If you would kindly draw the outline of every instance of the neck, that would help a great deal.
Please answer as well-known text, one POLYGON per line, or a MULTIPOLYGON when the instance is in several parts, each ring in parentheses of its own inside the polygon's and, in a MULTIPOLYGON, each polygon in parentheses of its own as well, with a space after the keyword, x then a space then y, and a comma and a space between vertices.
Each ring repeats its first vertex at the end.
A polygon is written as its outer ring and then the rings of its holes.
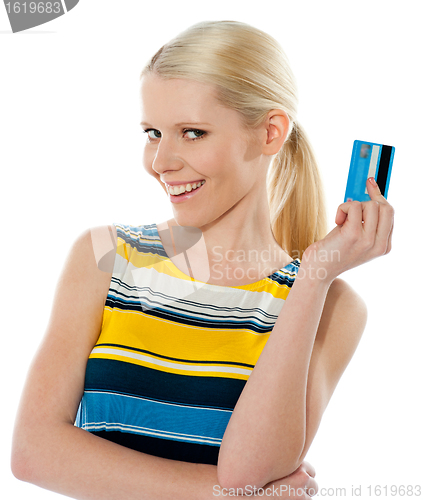
MULTIPOLYGON (((235 218, 233 212, 227 212, 221 217, 207 224, 200 227, 203 244, 199 244, 193 258, 192 252, 189 258, 195 260, 197 264, 209 268, 210 278, 204 281, 219 284, 242 284, 253 283, 270 275, 277 270, 287 265, 292 259, 279 245, 275 239, 271 229, 269 210, 262 213, 243 213, 243 216, 235 218)), ((174 218, 167 222, 168 227, 179 227, 174 218)), ((173 256, 181 250, 173 248, 173 256)), ((198 241, 197 235, 193 235, 193 240, 198 241)), ((162 229, 167 228, 162 224, 162 229)), ((183 238, 186 242, 188 238, 183 238)))

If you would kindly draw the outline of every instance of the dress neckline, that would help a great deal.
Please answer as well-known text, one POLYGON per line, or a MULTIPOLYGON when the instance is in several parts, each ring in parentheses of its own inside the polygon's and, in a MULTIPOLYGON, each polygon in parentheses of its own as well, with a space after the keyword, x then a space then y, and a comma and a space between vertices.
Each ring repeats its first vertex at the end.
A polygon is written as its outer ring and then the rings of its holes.
POLYGON ((203 285, 207 285, 217 287, 224 289, 230 288, 241 289, 245 289, 246 287, 255 288, 259 287, 263 283, 267 281, 277 272, 289 271, 287 270, 294 265, 295 267, 299 266, 301 262, 298 258, 291 261, 286 265, 273 273, 255 282, 242 285, 219 285, 211 283, 206 283, 202 281, 192 277, 188 275, 182 271, 176 266, 168 255, 166 251, 161 238, 158 230, 157 223, 154 223, 153 225, 162 248, 165 256, 170 262, 177 271, 183 276, 192 281, 199 283, 203 285))

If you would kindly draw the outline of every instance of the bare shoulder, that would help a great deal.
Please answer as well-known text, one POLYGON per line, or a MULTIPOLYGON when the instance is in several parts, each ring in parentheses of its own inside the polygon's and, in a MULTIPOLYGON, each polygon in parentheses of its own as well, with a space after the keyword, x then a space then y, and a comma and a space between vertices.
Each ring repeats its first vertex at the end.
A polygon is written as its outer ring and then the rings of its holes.
POLYGON ((50 321, 46 333, 45 340, 70 339, 76 340, 85 346, 86 352, 90 349, 98 337, 100 330, 103 311, 111 280, 116 249, 116 228, 107 225, 85 229, 75 240, 70 249, 57 285, 50 321))
POLYGON ((36 442, 36 437, 59 422, 67 422, 73 424, 84 387, 85 370, 88 358, 101 332, 104 307, 111 281, 112 269, 105 271, 100 269, 98 264, 107 256, 111 262, 111 253, 113 246, 113 226, 101 226, 84 230, 75 240, 70 249, 56 288, 50 318, 42 341, 29 370, 15 427, 14 449, 25 450, 30 442, 36 442))
MULTIPOLYGON (((117 245, 117 231, 115 225, 106 225, 94 227, 89 229, 90 237, 92 248, 98 269, 109 274, 113 271, 113 267, 117 245)), ((83 235, 87 238, 87 235, 83 235)))
POLYGON ((117 237, 115 225, 105 225, 86 229, 76 238, 68 254, 67 260, 65 264, 59 284, 65 280, 68 287, 73 283, 77 286, 83 284, 82 294, 89 293, 93 299, 93 293, 102 303, 106 299, 112 274, 117 244, 117 237))

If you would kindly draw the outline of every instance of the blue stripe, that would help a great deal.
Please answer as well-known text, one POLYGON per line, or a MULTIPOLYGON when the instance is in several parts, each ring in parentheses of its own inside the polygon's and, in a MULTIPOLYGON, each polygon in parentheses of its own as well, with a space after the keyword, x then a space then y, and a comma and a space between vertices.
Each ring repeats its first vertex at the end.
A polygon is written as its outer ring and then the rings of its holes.
POLYGON ((246 383, 244 380, 223 377, 193 376, 170 373, 118 360, 89 358, 87 364, 85 380, 85 390, 116 393, 137 396, 141 398, 190 406, 196 406, 219 409, 233 410, 246 383))
POLYGON ((81 409, 78 419, 78 426, 88 431, 117 431, 144 435, 164 439, 168 439, 215 446, 219 446, 233 411, 196 407, 192 407, 166 403, 113 393, 95 392, 85 391, 81 403, 81 409))

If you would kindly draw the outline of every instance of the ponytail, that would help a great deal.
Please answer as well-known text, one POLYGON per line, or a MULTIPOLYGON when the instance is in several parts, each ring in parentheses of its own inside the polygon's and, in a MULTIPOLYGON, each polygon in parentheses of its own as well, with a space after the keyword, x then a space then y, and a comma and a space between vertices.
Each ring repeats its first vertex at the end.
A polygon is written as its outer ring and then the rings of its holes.
POLYGON ((272 231, 277 242, 291 257, 301 259, 306 248, 313 243, 325 237, 327 233, 327 218, 323 187, 314 153, 307 137, 299 125, 294 123, 290 136, 274 159, 269 169, 267 181, 267 187, 272 231))

